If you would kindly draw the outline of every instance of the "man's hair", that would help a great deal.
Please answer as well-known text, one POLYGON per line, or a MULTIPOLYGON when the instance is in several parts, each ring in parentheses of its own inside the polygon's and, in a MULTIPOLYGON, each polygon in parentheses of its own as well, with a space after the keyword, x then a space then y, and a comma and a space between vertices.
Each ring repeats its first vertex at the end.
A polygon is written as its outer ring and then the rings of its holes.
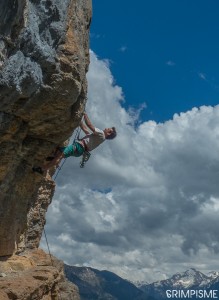
POLYGON ((114 127, 112 127, 113 132, 108 136, 107 135, 106 139, 114 139, 117 135, 116 128, 114 127))

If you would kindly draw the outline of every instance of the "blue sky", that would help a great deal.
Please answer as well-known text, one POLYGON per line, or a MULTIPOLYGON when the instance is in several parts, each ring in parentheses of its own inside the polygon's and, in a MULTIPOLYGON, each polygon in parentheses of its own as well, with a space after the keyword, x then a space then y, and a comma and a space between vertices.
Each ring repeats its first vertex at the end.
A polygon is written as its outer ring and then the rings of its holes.
POLYGON ((112 73, 118 85, 122 86, 126 101, 125 106, 132 106, 137 109, 142 103, 146 103, 147 107, 141 114, 142 120, 153 120, 160 122, 172 119, 174 113, 180 113, 202 105, 217 105, 219 96, 219 77, 218 73, 219 67, 219 41, 218 37, 219 27, 219 20, 218 16, 219 2, 215 0, 208 1, 204 0, 185 0, 181 1, 171 0, 164 1, 160 0, 149 1, 145 0, 131 1, 119 0, 93 0, 93 14, 90 45, 92 50, 101 58, 110 59, 112 73))

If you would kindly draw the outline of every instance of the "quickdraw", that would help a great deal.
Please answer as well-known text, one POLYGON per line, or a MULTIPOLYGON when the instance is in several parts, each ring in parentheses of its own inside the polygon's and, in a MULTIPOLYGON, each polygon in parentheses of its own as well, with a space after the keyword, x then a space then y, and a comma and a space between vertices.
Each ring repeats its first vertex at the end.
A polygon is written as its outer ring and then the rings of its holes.
POLYGON ((83 168, 84 168, 85 164, 89 159, 91 155, 88 151, 85 150, 82 156, 81 162, 80 163, 80 167, 83 168))

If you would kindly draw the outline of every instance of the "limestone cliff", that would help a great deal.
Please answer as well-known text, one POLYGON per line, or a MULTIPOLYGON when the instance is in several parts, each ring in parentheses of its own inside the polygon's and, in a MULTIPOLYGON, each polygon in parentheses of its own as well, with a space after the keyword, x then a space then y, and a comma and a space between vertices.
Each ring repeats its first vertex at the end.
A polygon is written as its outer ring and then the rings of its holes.
MULTIPOLYGON (((91 19, 91 0, 0 0, 0 257, 13 256, 13 261, 18 253, 20 257, 29 250, 38 248, 45 220, 45 213, 51 201, 54 191, 55 184, 51 179, 32 173, 32 165, 42 164, 44 160, 57 145, 68 139, 74 129, 78 124, 85 106, 87 89, 86 77, 89 61, 89 27, 91 19)), ((34 298, 9 296, 9 299, 42 299, 37 296, 34 298)), ((46 299, 57 299, 52 297, 46 299)))
POLYGON ((11 299, 22 300, 80 300, 79 292, 77 287, 66 280, 64 276, 63 267, 63 263, 57 260, 53 257, 51 262, 49 255, 47 255, 41 250, 34 250, 25 252, 20 256, 15 256, 5 259, 1 258, 0 287, 0 300, 7 300, 11 299))

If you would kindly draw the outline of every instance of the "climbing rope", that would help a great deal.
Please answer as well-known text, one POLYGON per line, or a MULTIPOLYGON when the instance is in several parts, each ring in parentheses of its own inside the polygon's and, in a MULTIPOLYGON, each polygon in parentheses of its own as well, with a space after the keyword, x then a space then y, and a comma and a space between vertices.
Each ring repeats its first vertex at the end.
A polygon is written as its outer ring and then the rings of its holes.
POLYGON ((68 158, 65 158, 62 164, 60 164, 62 165, 57 167, 58 170, 55 175, 53 179, 55 181, 58 176, 58 175, 62 168, 67 159, 68 158))
MULTIPOLYGON (((50 249, 49 244, 47 237, 46 230, 45 231, 45 227, 42 223, 43 227, 43 231, 45 238, 48 250, 49 256, 50 256, 51 264, 52 267, 55 267, 52 257, 50 249)), ((61 300, 62 300, 62 297, 59 290, 57 290, 58 298, 61 300)), ((40 208, 39 211, 39 216, 41 220, 40 208)))
POLYGON ((43 230, 46 242, 49 254, 51 262, 51 265, 54 267, 53 261, 50 249, 47 237, 45 229, 45 227, 43 227, 43 230))

